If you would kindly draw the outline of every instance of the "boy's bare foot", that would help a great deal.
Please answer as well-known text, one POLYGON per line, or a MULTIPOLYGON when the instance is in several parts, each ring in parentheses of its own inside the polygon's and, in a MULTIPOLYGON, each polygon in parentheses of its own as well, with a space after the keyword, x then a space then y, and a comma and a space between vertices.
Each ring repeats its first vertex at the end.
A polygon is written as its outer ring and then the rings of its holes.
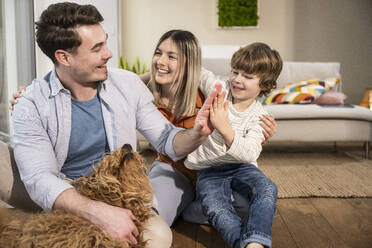
POLYGON ((250 243, 245 247, 248 248, 263 248, 265 247, 261 244, 257 243, 250 243))

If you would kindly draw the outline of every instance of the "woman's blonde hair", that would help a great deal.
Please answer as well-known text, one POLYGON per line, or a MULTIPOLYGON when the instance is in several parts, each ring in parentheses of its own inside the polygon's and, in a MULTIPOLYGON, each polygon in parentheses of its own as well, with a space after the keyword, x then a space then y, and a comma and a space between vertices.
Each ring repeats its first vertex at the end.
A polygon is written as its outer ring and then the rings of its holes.
MULTIPOLYGON (((183 30, 171 30, 162 35, 154 50, 156 51, 162 42, 168 39, 172 39, 178 50, 178 72, 174 82, 173 81, 171 89, 174 93, 170 102, 172 104, 170 108, 174 114, 176 120, 180 120, 181 118, 194 115, 196 106, 196 100, 201 69, 201 50, 197 39, 191 32, 183 30)), ((156 69, 153 63, 151 70, 151 78, 148 85, 154 96, 155 102, 156 104, 160 104, 161 90, 161 85, 156 82, 155 77, 156 69)))

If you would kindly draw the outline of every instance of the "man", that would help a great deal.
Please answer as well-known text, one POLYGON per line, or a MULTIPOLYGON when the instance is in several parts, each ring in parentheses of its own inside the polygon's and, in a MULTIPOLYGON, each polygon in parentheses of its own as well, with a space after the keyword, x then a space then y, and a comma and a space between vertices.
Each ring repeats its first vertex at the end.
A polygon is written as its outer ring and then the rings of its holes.
MULTIPOLYGON (((31 198, 45 210, 62 209, 87 219, 100 227, 115 238, 136 244, 137 229, 132 221, 134 217, 130 211, 92 200, 82 196, 66 181, 66 177, 73 179, 92 172, 91 165, 100 160, 105 152, 112 151, 127 143, 136 148, 136 128, 140 131, 158 151, 169 156, 174 160, 179 159, 199 146, 211 132, 208 120, 208 110, 200 111, 197 123, 193 129, 185 130, 175 128, 165 119, 152 103, 153 99, 152 95, 138 77, 132 73, 117 69, 110 69, 105 65, 112 55, 106 44, 107 36, 100 24, 104 19, 94 6, 71 3, 57 3, 49 6, 42 14, 36 25, 36 39, 39 47, 54 62, 54 68, 42 79, 33 81, 15 107, 13 113, 15 156, 22 180, 31 198)), ((155 217, 148 223, 150 247, 169 247, 171 243, 171 231, 159 217, 155 217)), ((203 109, 208 109, 213 99, 217 94, 217 89, 207 100, 203 109)))

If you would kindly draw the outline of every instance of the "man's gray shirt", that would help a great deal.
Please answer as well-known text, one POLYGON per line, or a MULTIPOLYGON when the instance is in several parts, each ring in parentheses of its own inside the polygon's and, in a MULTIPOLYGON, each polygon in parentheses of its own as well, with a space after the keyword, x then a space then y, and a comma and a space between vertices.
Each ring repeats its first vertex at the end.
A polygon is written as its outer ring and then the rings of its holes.
MULTIPOLYGON (((60 82, 54 69, 42 79, 35 79, 14 107, 13 115, 14 143, 14 151, 21 178, 31 198, 45 210, 50 211, 57 197, 64 191, 73 187, 64 180, 65 176, 60 171, 67 157, 71 128, 71 93, 60 82)), ((157 109, 153 103, 153 96, 138 76, 130 72, 118 69, 109 68, 108 79, 100 83, 98 89, 101 100, 103 118, 110 150, 113 151, 127 143, 136 149, 136 128, 140 131, 149 142, 160 152, 169 156, 174 160, 181 159, 175 153, 173 146, 173 138, 180 129, 173 126, 157 109)))

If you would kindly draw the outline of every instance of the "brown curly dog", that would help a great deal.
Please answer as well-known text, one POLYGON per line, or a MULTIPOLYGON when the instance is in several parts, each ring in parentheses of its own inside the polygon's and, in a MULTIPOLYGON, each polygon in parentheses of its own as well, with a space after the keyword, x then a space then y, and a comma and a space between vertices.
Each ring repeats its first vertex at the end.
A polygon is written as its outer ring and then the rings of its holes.
MULTIPOLYGON (((0 211, 0 247, 28 247, 32 248, 41 247, 51 247, 55 248, 66 247, 72 248, 113 247, 128 247, 129 245, 118 241, 111 237, 97 226, 84 219, 69 213, 60 210, 49 213, 45 212, 37 213, 27 213, 17 210, 6 209, 2 208, 0 211)), ((130 247, 145 247, 147 242, 143 239, 144 223, 153 215, 151 201, 152 203, 153 192, 147 176, 144 170, 142 157, 137 153, 132 151, 131 145, 124 145, 123 147, 106 156, 94 170, 94 174, 74 180, 73 184, 80 193, 94 200, 98 200, 119 207, 130 209, 136 218, 135 223, 140 233, 137 239, 139 244, 130 247)))

